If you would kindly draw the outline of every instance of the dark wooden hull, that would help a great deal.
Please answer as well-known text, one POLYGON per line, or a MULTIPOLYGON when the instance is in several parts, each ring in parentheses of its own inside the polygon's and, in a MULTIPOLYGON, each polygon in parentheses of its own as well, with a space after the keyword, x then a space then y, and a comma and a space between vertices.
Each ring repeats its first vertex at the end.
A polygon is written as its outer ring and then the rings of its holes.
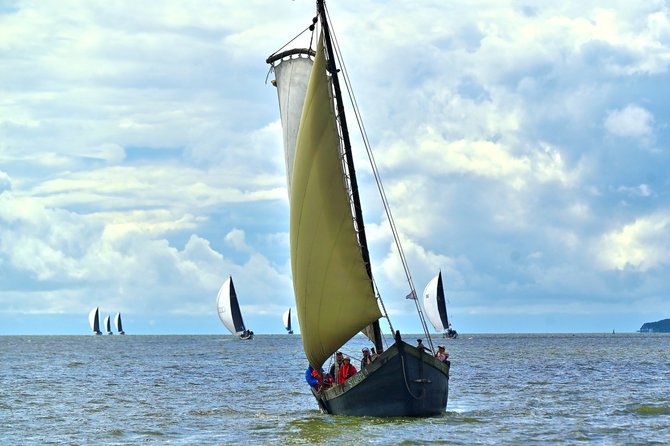
POLYGON ((445 411, 448 398, 449 362, 442 363, 428 353, 422 352, 405 342, 401 341, 393 345, 362 371, 350 378, 344 383, 314 394, 322 411, 337 415, 388 417, 400 416, 411 417, 420 417, 440 415, 445 411))

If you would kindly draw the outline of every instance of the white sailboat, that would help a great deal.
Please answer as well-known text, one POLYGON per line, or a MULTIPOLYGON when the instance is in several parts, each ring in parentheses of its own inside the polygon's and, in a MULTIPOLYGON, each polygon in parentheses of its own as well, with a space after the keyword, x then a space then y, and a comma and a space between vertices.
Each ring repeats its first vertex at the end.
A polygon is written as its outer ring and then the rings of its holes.
POLYGON ((111 329, 111 319, 109 315, 104 318, 104 325, 106 332, 107 335, 113 335, 113 333, 111 329))
POLYGON ((253 331, 246 329, 242 317, 232 277, 229 277, 223 284, 219 290, 217 297, 217 309, 219 317, 223 324, 232 334, 237 335, 242 339, 253 339, 253 331))
MULTIPOLYGON (((328 359, 360 331, 365 331, 380 355, 363 370, 336 386, 317 385, 312 391, 322 411, 333 414, 365 416, 437 416, 445 411, 448 398, 449 362, 442 363, 433 356, 403 341, 399 332, 393 329, 373 277, 343 98, 353 98, 352 91, 342 92, 340 77, 350 86, 327 12, 324 0, 317 0, 317 15, 308 28, 312 33, 309 48, 281 49, 266 59, 276 76, 272 83, 277 89, 283 134, 289 196, 291 264, 296 308, 304 351, 310 367, 317 373, 328 359), (382 318, 388 321, 394 342, 385 351, 379 322, 382 318)), ((372 155, 368 149, 369 155, 396 244, 428 343, 432 345, 411 278, 372 155)))
POLYGON ((455 338, 458 336, 457 331, 453 329, 450 321, 448 317, 445 294, 444 293, 441 271, 427 285, 424 290, 423 297, 424 312, 436 331, 442 332, 446 338, 455 338))
POLYGON ((284 312, 282 316, 282 320, 285 328, 288 334, 293 334, 292 326, 291 313, 291 308, 290 308, 284 312))
POLYGON ((114 323, 117 333, 121 335, 124 335, 125 333, 123 329, 121 317, 121 313, 117 313, 114 319, 114 323))
POLYGON ((89 319, 89 324, 93 332, 97 335, 101 335, 99 319, 99 308, 97 307, 90 311, 88 319, 89 319))

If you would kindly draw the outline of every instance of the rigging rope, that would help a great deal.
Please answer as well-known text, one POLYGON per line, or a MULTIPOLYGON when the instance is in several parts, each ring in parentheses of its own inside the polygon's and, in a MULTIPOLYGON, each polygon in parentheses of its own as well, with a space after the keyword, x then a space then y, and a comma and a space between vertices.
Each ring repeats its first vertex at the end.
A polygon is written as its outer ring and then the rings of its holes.
POLYGON ((312 46, 314 38, 314 34, 315 26, 317 18, 316 17, 312 19, 312 23, 306 28, 300 32, 293 38, 273 53, 267 57, 266 62, 271 64, 267 74, 265 80, 266 85, 270 74, 274 68, 274 62, 271 63, 272 58, 279 53, 285 48, 302 35, 309 30, 311 31, 310 40, 309 46, 307 50, 313 53, 312 46))
MULTIPOLYGON (((425 318, 421 309, 406 257, 402 248, 399 233, 392 215, 388 201, 382 184, 381 179, 366 131, 363 123, 361 113, 354 95, 353 90, 337 39, 332 26, 330 27, 335 57, 339 63, 341 73, 345 83, 349 98, 370 163, 378 190, 380 194, 389 225, 392 232, 395 244, 403 266, 410 289, 425 336, 428 340, 431 350, 435 351, 425 318)), ((391 333, 396 333, 392 326, 376 284, 373 279, 374 286, 377 290, 378 299, 381 303, 384 315, 391 328, 391 333)), ((329 13, 326 8, 327 21, 332 24, 329 13)))
POLYGON ((408 383, 406 373, 406 366, 405 361, 404 354, 400 354, 401 358, 403 375, 405 386, 407 391, 413 398, 417 400, 422 399, 425 397, 425 388, 421 388, 422 392, 422 396, 415 396, 413 392, 411 390, 408 383))
POLYGON ((285 48, 295 40, 309 30, 313 32, 312 33, 310 40, 310 45, 309 49, 311 49, 314 33, 314 23, 312 23, 306 28, 300 32, 293 38, 290 40, 276 51, 269 56, 268 55, 268 59, 270 59, 275 55, 285 48))

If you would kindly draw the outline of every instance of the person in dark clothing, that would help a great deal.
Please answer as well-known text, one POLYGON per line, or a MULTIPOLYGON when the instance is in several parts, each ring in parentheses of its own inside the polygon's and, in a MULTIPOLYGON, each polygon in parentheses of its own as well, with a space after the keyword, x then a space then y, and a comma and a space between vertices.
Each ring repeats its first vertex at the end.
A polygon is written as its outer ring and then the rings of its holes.
POLYGON ((362 349, 363 358, 361 360, 360 366, 360 370, 363 370, 366 366, 372 362, 372 358, 370 354, 370 350, 366 347, 362 349))
POLYGON ((335 384, 339 384, 338 378, 339 374, 339 370, 342 364, 343 360, 343 356, 342 352, 337 352, 336 355, 336 362, 334 362, 331 366, 329 370, 329 376, 333 378, 335 384))
POLYGON ((422 342, 422 339, 417 339, 417 344, 416 348, 420 350, 420 351, 432 353, 429 348, 425 347, 422 342))

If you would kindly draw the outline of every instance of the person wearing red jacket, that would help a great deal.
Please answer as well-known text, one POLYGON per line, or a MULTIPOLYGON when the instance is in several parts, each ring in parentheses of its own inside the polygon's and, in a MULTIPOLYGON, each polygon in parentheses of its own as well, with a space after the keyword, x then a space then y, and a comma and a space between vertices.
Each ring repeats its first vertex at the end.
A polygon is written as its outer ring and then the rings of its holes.
POLYGON ((354 375, 357 371, 355 367, 351 362, 349 357, 345 356, 339 370, 338 377, 338 383, 340 384, 345 382, 349 378, 354 375))

